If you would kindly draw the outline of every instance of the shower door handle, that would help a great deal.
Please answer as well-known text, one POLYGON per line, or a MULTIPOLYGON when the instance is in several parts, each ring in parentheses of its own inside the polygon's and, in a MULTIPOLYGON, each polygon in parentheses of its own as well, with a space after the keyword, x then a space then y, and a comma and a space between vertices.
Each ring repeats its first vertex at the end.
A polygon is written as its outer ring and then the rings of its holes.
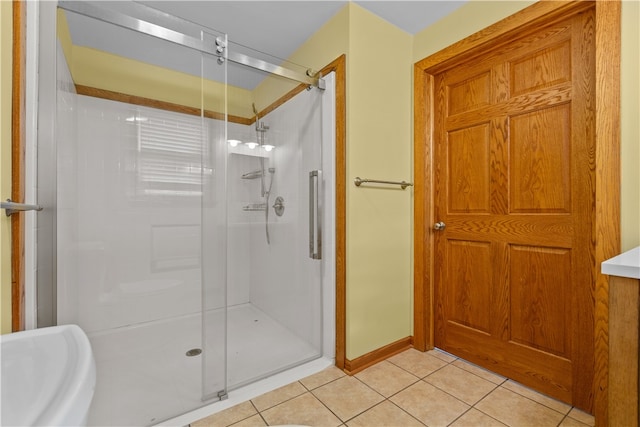
POLYGON ((313 259, 321 259, 322 255, 322 228, 321 224, 322 202, 321 192, 322 180, 322 170, 309 171, 309 257, 313 259))

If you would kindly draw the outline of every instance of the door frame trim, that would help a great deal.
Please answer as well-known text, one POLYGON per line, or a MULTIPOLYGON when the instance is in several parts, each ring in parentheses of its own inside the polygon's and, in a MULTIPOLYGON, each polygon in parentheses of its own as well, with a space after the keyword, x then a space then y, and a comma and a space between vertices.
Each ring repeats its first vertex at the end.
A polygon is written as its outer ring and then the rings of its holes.
POLYGON ((414 347, 422 352, 434 347, 434 327, 433 234, 430 226, 434 221, 432 197, 434 193, 433 170, 433 75, 452 61, 471 54, 472 50, 513 32, 541 22, 550 23, 595 5, 596 28, 595 41, 595 113, 595 197, 593 235, 595 248, 592 274, 594 278, 595 372, 593 388, 594 402, 593 409, 597 425, 607 425, 608 411, 607 395, 608 387, 608 333, 609 279, 599 271, 601 262, 620 253, 620 13, 621 5, 619 0, 607 1, 538 2, 414 64, 414 288, 414 347))
MULTIPOLYGON (((12 119, 11 128, 11 199, 16 202, 25 203, 25 176, 24 172, 25 154, 25 126, 26 120, 25 103, 26 54, 25 50, 26 40, 26 4, 18 0, 13 0, 12 5, 12 38, 12 108, 11 115, 12 119)), ((25 260, 24 256, 25 250, 24 234, 25 226, 25 219, 23 213, 11 215, 11 326, 12 332, 22 331, 25 327, 25 260)))

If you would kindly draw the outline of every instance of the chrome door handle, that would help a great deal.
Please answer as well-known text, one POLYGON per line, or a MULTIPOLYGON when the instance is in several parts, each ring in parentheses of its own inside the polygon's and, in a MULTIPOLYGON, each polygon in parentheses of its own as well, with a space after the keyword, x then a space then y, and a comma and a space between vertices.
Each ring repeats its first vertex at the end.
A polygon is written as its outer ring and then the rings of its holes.
POLYGON ((441 231, 445 229, 446 225, 445 223, 440 221, 441 222, 436 222, 433 227, 433 229, 437 231, 441 231))

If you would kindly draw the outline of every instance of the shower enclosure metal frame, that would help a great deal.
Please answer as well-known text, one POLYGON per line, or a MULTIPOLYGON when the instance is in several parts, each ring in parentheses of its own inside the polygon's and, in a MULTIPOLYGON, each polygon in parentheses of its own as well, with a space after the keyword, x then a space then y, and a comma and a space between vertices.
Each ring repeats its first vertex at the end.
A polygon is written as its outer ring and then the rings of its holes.
MULTIPOLYGON (((66 10, 82 14, 87 16, 161 39, 212 55, 217 56, 219 61, 226 60, 253 68, 323 89, 324 82, 318 74, 309 69, 305 75, 290 69, 239 53, 227 50, 226 42, 220 39, 216 39, 215 46, 210 45, 203 41, 167 28, 139 19, 98 7, 88 2, 74 1, 63 1, 58 2, 59 7, 66 10)), ((163 14, 163 18, 170 18, 169 14, 163 14)))

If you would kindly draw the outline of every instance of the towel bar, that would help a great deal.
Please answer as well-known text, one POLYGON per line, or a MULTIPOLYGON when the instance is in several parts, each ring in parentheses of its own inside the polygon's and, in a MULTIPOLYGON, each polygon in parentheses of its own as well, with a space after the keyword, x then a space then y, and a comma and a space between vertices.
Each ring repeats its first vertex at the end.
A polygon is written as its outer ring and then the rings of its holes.
POLYGON ((398 185, 404 190, 408 186, 414 186, 412 185, 414 184, 403 181, 399 182, 393 181, 375 180, 369 179, 363 179, 357 176, 354 180, 354 184, 359 187, 361 184, 366 183, 376 183, 381 184, 398 185))

